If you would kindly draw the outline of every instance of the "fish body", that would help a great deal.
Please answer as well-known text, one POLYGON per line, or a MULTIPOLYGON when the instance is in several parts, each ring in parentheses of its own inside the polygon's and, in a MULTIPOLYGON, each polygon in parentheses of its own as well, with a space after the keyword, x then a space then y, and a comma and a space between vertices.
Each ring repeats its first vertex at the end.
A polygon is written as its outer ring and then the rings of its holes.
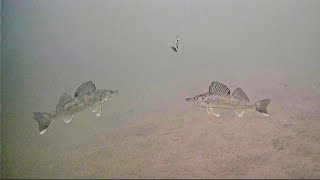
POLYGON ((219 116, 219 114, 215 113, 213 109, 227 109, 234 110, 239 117, 243 117, 244 111, 250 109, 254 109, 268 117, 267 106, 271 101, 270 99, 266 99, 258 101, 254 104, 250 103, 248 98, 241 88, 237 88, 230 96, 230 89, 225 85, 214 80, 209 87, 209 91, 186 99, 185 101, 194 103, 199 106, 203 107, 207 109, 208 114, 212 114, 208 111, 210 110, 214 115, 219 116))
POLYGON ((207 108, 211 108, 230 109, 242 109, 253 108, 254 106, 245 101, 241 101, 229 95, 224 95, 214 94, 206 93, 208 94, 203 94, 200 101, 197 101, 198 105, 207 108))
POLYGON ((43 134, 47 129, 53 120, 62 118, 66 124, 70 123, 74 115, 79 112, 83 111, 89 108, 94 107, 93 112, 96 112, 96 115, 99 116, 101 115, 101 109, 104 102, 105 102, 114 95, 119 94, 119 90, 114 90, 96 89, 94 83, 91 81, 87 81, 80 86, 76 91, 73 97, 67 93, 63 92, 57 105, 54 113, 42 112, 33 112, 33 118, 38 122, 40 134, 43 134))

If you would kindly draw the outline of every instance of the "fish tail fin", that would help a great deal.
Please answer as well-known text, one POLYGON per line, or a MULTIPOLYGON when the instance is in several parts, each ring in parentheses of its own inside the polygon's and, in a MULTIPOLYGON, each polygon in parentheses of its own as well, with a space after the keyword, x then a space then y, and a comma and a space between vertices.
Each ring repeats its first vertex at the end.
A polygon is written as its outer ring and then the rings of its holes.
POLYGON ((272 101, 269 99, 266 99, 258 101, 255 103, 256 109, 257 111, 264 114, 264 115, 268 116, 267 107, 270 103, 272 101))
POLYGON ((34 112, 33 114, 33 118, 38 122, 39 126, 39 128, 40 134, 44 134, 47 129, 51 123, 52 122, 52 118, 51 117, 53 116, 49 113, 41 112, 34 112))

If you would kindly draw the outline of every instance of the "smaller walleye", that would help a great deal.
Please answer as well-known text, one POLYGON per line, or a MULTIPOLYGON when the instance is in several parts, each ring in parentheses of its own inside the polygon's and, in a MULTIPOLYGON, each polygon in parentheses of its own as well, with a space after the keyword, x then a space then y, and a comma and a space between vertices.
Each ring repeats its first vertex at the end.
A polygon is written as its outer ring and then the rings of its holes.
POLYGON ((192 102, 201 107, 207 108, 207 113, 210 114, 209 109, 217 118, 220 114, 214 111, 213 109, 227 109, 234 110, 238 117, 242 117, 245 111, 249 109, 254 109, 259 112, 267 116, 268 116, 267 107, 271 101, 270 99, 266 99, 258 101, 254 104, 249 104, 249 99, 242 89, 238 87, 230 96, 230 91, 228 87, 220 82, 214 81, 209 87, 209 91, 205 93, 188 98, 184 101, 192 102))
POLYGON ((119 95, 119 90, 114 90, 96 89, 95 85, 92 81, 88 81, 80 85, 79 88, 75 91, 74 98, 70 95, 64 92, 62 94, 58 103, 56 107, 56 111, 54 113, 42 112, 33 112, 33 118, 38 122, 40 134, 44 134, 47 129, 53 120, 57 119, 62 118, 66 124, 70 123, 73 118, 74 114, 87 109, 91 107, 95 107, 92 112, 96 112, 96 115, 99 116, 101 115, 102 106, 104 102, 105 102, 114 95, 119 95))
POLYGON ((170 45, 171 49, 175 52, 177 52, 179 47, 179 39, 177 34, 176 42, 175 46, 171 44, 170 45))

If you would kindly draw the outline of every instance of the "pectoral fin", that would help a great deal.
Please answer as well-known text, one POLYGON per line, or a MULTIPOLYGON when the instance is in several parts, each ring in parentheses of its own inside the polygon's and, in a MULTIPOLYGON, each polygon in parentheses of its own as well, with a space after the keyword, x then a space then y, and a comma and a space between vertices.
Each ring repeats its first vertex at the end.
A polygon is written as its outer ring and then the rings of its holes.
POLYGON ((244 111, 242 110, 234 110, 235 114, 239 117, 242 117, 244 115, 244 111))
POLYGON ((100 106, 97 106, 91 111, 94 112, 98 111, 99 107, 100 106))
POLYGON ((213 115, 216 115, 214 116, 219 117, 221 115, 219 113, 215 113, 213 110, 213 108, 210 108, 211 111, 213 115))
POLYGON ((71 116, 67 116, 63 118, 63 120, 66 124, 70 123, 73 118, 74 115, 69 115, 71 116))
POLYGON ((207 113, 210 114, 211 114, 209 110, 209 108, 207 108, 207 113))
POLYGON ((99 116, 101 115, 102 108, 100 104, 99 106, 95 107, 97 108, 95 109, 91 112, 96 112, 96 115, 99 116))

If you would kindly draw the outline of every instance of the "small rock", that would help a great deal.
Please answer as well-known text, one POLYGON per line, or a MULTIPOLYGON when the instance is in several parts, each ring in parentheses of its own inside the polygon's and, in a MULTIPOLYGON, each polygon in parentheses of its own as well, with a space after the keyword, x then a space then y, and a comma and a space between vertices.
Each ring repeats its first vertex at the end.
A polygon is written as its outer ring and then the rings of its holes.
POLYGON ((283 87, 286 87, 284 88, 288 87, 288 84, 284 83, 279 84, 283 87))

